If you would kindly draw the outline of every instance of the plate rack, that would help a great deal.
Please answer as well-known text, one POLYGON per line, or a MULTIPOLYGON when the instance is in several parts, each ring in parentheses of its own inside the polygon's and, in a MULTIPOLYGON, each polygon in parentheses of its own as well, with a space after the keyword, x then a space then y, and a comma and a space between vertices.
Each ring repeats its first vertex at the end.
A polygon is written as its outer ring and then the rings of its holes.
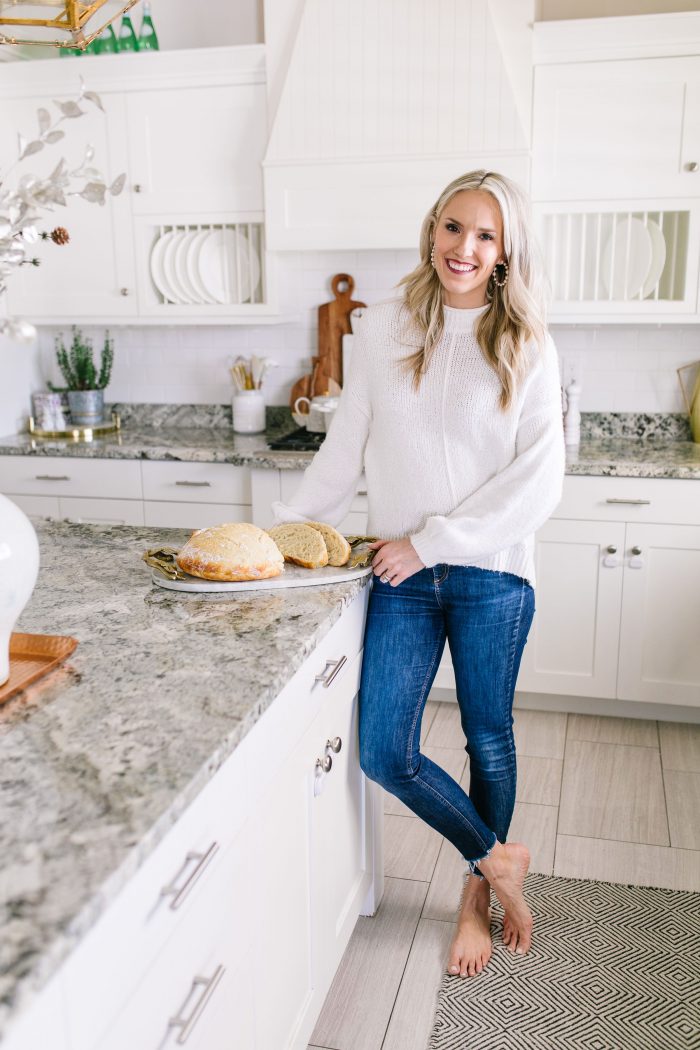
POLYGON ((266 288, 264 226, 262 222, 162 223, 151 227, 148 249, 151 286, 159 306, 171 307, 204 306, 214 311, 231 306, 266 304, 266 288))
POLYGON ((686 299, 686 278, 688 257, 690 212, 686 210, 656 210, 547 211, 539 214, 539 236, 554 301, 560 303, 632 304, 636 302, 681 303, 686 299))

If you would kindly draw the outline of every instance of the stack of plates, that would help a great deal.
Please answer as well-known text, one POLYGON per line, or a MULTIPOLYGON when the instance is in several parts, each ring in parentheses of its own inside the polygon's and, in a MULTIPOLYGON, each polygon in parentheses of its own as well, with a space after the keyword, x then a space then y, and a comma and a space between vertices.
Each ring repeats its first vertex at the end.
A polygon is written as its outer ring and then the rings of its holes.
POLYGON ((154 244, 150 260, 151 277, 158 291, 167 302, 186 305, 227 304, 239 304, 254 298, 260 278, 261 270, 259 257, 249 240, 233 228, 216 228, 190 231, 174 229, 161 235, 154 244))
POLYGON ((644 298, 652 294, 662 274, 666 259, 666 244, 662 230, 656 222, 648 219, 646 224, 636 217, 629 217, 617 223, 602 250, 600 261, 600 276, 608 295, 617 300, 632 299, 640 295, 644 298))

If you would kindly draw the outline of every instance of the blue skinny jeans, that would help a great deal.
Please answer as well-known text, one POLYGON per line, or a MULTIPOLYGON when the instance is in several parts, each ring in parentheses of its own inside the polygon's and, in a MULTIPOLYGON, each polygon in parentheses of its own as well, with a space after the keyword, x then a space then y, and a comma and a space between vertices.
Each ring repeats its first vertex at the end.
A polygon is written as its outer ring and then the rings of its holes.
POLYGON ((534 589, 524 578, 505 572, 442 563, 419 571, 395 587, 374 576, 368 607, 359 700, 360 765, 366 775, 392 793, 458 849, 467 864, 467 871, 482 877, 477 863, 489 855, 497 841, 505 843, 514 807, 517 769, 513 732, 512 703, 520 661, 535 610, 534 589), (420 751, 421 720, 428 694, 436 675, 447 638, 449 642, 466 751, 470 759, 469 795, 452 777, 420 751))

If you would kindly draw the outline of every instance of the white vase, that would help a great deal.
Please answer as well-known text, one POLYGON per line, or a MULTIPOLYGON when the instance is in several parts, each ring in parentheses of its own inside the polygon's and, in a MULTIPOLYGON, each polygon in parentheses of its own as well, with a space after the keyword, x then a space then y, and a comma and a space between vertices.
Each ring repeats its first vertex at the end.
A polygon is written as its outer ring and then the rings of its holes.
POLYGON ((14 626, 31 595, 37 579, 39 564, 39 548, 36 533, 30 521, 17 505, 4 496, 0 495, 0 686, 9 679, 9 642, 14 626))

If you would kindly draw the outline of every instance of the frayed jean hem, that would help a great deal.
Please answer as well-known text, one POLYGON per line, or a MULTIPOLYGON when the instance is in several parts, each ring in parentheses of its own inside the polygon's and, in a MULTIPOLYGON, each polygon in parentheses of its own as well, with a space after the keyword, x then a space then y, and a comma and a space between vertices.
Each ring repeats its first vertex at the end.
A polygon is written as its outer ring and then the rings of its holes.
POLYGON ((482 861, 490 856, 498 841, 497 837, 494 835, 494 841, 492 845, 482 857, 474 860, 470 860, 463 858, 468 866, 464 874, 464 880, 466 881, 470 875, 474 875, 478 878, 483 880, 485 878, 482 873, 478 870, 478 866, 482 861))

